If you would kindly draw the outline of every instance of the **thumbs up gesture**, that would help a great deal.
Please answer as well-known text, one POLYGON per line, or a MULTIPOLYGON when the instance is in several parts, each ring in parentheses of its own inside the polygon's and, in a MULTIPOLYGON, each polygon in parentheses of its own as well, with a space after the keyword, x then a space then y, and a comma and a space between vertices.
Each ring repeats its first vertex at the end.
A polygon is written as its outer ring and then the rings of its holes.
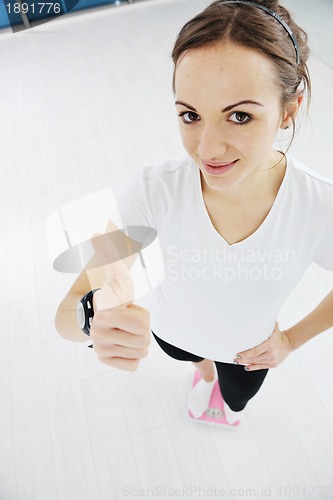
POLYGON ((115 244, 116 238, 116 232, 111 230, 107 234, 94 237, 92 240, 95 252, 93 261, 89 268, 104 267, 105 275, 105 282, 101 289, 95 293, 93 298, 95 314, 91 326, 90 333, 94 349, 100 361, 116 368, 128 371, 136 370, 141 359, 147 355, 150 341, 150 319, 148 310, 133 304, 134 292, 134 284, 129 271, 129 267, 137 256, 131 250, 128 257, 120 258, 121 253, 115 244))

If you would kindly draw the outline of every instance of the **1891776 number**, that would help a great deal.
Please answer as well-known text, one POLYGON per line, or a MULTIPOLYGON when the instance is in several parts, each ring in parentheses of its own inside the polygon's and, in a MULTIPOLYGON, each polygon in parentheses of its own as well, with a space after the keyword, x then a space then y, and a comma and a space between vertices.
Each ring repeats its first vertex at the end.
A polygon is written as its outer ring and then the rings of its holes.
POLYGON ((7 10, 9 14, 13 13, 18 14, 22 13, 25 14, 36 14, 34 13, 43 14, 41 13, 50 14, 59 14, 61 11, 61 7, 60 3, 51 3, 45 2, 31 3, 29 4, 25 2, 21 3, 18 2, 13 4, 10 3, 6 4, 7 10))

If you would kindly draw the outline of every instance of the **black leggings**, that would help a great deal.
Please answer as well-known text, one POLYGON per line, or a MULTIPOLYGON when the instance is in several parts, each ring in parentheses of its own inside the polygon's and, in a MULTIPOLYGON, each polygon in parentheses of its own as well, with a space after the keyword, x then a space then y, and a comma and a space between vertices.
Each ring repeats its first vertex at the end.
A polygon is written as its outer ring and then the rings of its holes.
MULTIPOLYGON (((248 402, 259 390, 269 370, 265 369, 250 372, 244 371, 244 366, 214 361, 217 371, 220 390, 224 400, 233 411, 239 411, 243 410, 248 402)), ((155 339, 162 349, 170 356, 175 359, 183 361, 200 362, 205 358, 195 355, 167 343, 159 338, 152 332, 155 339)))

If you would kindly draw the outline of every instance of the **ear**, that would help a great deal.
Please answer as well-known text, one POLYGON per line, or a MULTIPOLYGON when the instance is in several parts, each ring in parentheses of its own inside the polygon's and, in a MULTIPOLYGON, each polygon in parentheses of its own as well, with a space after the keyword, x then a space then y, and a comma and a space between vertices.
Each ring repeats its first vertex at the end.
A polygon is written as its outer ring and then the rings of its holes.
POLYGON ((288 103, 285 109, 284 114, 280 128, 285 129, 289 128, 295 120, 300 108, 304 98, 304 94, 301 94, 301 95, 294 99, 288 103))

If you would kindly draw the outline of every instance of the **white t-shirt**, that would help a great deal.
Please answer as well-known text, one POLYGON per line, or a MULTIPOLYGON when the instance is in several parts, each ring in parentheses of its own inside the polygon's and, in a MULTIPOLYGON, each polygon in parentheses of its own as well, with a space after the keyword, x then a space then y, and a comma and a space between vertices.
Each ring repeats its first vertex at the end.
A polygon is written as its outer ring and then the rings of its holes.
POLYGON ((230 245, 215 229, 206 210, 201 187, 200 171, 190 157, 153 167, 147 167, 132 182, 119 199, 119 209, 124 225, 150 226, 156 229, 162 249, 165 269, 165 279, 153 292, 151 311, 151 328, 158 337, 175 346, 202 357, 231 364, 237 352, 254 347, 268 338, 273 331, 278 312, 312 261, 333 272, 333 181, 307 168, 288 155, 286 172, 271 210, 258 229, 242 241, 230 245))

